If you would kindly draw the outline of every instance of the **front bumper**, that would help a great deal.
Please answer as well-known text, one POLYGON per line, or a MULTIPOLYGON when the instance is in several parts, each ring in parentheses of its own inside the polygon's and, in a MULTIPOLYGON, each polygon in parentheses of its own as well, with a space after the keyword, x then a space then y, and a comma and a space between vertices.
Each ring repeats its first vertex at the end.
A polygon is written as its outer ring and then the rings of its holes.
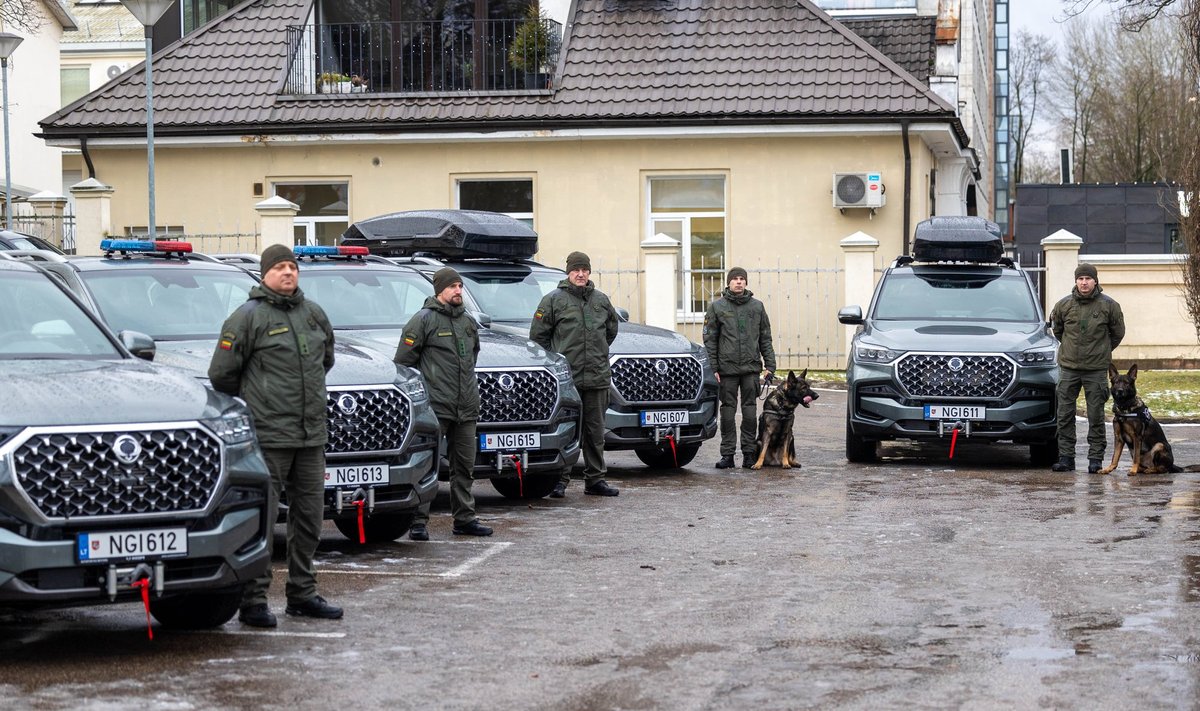
POLYGON ((641 412, 684 409, 688 410, 688 422, 678 426, 677 444, 700 443, 717 435, 719 406, 716 390, 706 386, 699 400, 688 403, 638 403, 632 404, 611 402, 605 416, 605 450, 627 450, 656 445, 668 433, 675 437, 675 426, 651 427, 641 425, 641 412), (660 437, 656 442, 656 428, 660 437))
MULTIPOLYGON (((579 424, 577 419, 561 419, 557 422, 543 427, 524 427, 507 423, 500 426, 479 424, 476 434, 540 430, 541 449, 504 452, 488 451, 477 451, 473 471, 473 479, 517 478, 517 460, 521 462, 522 474, 557 473, 574 466, 580 457, 581 449, 579 434, 579 424)), ((448 465, 445 469, 448 475, 448 465)))

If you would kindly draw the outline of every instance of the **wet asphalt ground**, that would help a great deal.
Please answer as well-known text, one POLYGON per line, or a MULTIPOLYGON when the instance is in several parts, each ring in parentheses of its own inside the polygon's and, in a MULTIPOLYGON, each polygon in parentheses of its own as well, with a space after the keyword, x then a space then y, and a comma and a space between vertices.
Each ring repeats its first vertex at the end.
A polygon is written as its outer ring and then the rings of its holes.
MULTIPOLYGON (((944 446, 887 445, 879 465, 847 465, 843 452, 845 393, 826 391, 812 409, 798 413, 796 435, 803 469, 717 471, 714 439, 684 471, 650 474, 631 453, 609 453, 610 482, 622 488, 618 499, 584 496, 577 480, 563 500, 507 502, 481 481, 476 486, 480 516, 497 531, 490 540, 452 537, 444 485, 427 544, 406 540, 360 549, 328 526, 319 553, 321 593, 347 609, 344 621, 328 622, 284 617, 280 574, 271 595, 281 626, 267 633, 232 622, 215 631, 182 633, 158 629, 151 643, 141 607, 123 606, 0 615, 0 707, 43 709, 199 709, 244 708, 453 709, 1200 708, 1200 473, 1129 478, 1127 458, 1116 475, 1058 474, 1028 466, 1024 447, 960 444, 952 462, 944 446)), ((1180 464, 1200 463, 1200 426, 1167 427, 1180 464)))

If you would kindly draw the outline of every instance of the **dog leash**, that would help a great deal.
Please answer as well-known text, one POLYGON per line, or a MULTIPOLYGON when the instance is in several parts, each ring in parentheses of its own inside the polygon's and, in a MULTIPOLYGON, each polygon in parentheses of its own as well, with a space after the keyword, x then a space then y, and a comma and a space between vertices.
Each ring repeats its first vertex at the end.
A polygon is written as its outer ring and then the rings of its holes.
POLYGON ((774 373, 758 381, 758 388, 757 399, 763 400, 767 397, 774 382, 774 373))

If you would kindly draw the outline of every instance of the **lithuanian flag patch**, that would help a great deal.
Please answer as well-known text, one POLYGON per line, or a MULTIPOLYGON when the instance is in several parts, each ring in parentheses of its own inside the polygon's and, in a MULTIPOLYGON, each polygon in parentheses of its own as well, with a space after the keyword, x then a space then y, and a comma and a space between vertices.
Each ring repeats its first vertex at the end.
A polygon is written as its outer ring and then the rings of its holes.
POLYGON ((219 342, 219 347, 224 350, 232 350, 233 346, 232 340, 222 338, 219 342))
POLYGON ((534 317, 535 319, 540 320, 542 319, 544 314, 542 309, 539 309, 535 312, 534 317))
POLYGON ((410 336, 405 336, 403 339, 403 343, 407 346, 412 347, 415 343, 415 339, 410 336))

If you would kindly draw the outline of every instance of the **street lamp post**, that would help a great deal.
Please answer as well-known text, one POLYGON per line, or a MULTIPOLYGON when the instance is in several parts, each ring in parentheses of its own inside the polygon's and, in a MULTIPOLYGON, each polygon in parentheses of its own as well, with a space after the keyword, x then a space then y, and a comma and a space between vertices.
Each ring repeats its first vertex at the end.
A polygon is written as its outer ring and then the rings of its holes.
POLYGON ((148 171, 148 195, 149 213, 148 238, 152 240, 156 238, 154 145, 153 118, 152 38, 153 26, 169 8, 175 0, 121 0, 122 5, 145 27, 145 38, 146 111, 148 171))
POLYGON ((14 34, 3 32, 0 36, 0 70, 3 99, 3 115, 4 131, 3 136, 4 152, 5 188, 4 225, 7 230, 13 229, 11 202, 10 127, 10 121, 8 101, 8 79, 7 75, 8 59, 24 39, 14 34))

